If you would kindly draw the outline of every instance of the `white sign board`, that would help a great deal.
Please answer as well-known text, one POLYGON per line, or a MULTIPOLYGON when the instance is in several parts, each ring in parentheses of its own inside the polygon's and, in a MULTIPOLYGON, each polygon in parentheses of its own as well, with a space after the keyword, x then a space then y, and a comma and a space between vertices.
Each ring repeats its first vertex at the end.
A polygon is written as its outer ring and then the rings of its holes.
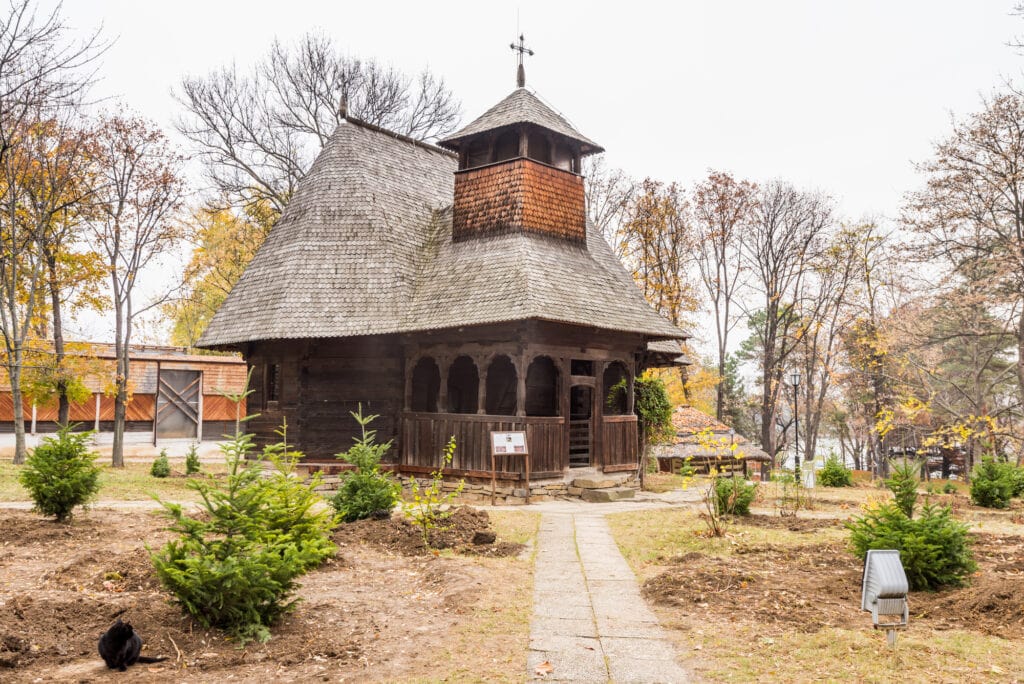
POLYGON ((492 455, 506 455, 511 454, 524 455, 528 453, 525 432, 491 432, 492 448, 492 455))

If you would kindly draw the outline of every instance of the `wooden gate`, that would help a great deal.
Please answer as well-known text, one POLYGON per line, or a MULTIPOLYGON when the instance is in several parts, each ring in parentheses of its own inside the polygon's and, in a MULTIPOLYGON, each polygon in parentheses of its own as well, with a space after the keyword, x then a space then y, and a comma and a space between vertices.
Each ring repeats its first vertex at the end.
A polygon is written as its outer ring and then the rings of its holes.
POLYGON ((201 372, 188 370, 170 370, 160 369, 158 373, 155 420, 155 435, 157 439, 166 438, 197 438, 200 416, 201 372))

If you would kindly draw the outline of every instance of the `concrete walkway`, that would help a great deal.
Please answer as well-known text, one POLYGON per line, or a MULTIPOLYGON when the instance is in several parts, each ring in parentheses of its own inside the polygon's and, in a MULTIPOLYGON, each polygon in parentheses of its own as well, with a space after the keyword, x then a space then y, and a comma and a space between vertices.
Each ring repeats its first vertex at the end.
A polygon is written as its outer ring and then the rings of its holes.
POLYGON ((655 616, 643 601, 635 577, 612 538, 602 512, 544 513, 537 541, 533 619, 531 625, 528 674, 531 679, 568 682, 604 682, 648 684, 688 682, 688 674, 675 662, 675 652, 655 616), (544 678, 536 674, 538 666, 547 661, 553 669, 544 678))

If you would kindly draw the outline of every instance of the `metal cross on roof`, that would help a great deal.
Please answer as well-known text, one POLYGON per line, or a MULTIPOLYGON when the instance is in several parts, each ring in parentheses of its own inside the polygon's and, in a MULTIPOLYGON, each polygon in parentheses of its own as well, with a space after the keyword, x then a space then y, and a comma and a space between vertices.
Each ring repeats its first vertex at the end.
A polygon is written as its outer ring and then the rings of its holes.
POLYGON ((525 87, 524 55, 534 56, 534 51, 526 47, 524 37, 521 33, 519 37, 518 46, 515 42, 510 44, 510 48, 518 54, 517 87, 525 87))

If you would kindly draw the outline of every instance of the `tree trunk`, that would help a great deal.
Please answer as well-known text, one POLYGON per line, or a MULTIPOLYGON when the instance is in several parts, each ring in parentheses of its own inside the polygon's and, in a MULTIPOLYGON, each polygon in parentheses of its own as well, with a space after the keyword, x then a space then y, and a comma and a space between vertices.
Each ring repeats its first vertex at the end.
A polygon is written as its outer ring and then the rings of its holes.
POLYGON ((115 288, 115 322, 116 388, 114 415, 114 430, 112 448, 112 466, 119 468, 124 467, 124 458, 123 454, 128 378, 128 342, 124 333, 126 325, 124 318, 123 307, 117 296, 117 291, 115 288))
POLYGON ((67 427, 69 420, 69 402, 67 394, 67 383, 64 375, 65 345, 63 335, 60 293, 57 280, 55 255, 48 253, 46 257, 50 289, 55 362, 59 379, 56 386, 58 398, 58 425, 67 427))
POLYGON ((22 362, 22 354, 19 347, 14 353, 14 363, 7 368, 11 383, 11 389, 13 408, 15 443, 15 450, 13 460, 15 465, 24 463, 27 455, 22 393, 20 386, 22 362))

